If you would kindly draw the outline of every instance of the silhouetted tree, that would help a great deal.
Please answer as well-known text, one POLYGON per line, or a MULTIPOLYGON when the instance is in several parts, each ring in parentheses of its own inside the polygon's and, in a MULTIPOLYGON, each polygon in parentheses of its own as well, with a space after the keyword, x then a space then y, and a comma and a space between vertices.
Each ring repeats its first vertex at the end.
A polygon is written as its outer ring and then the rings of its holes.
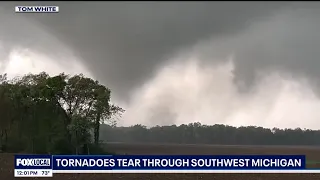
POLYGON ((110 103, 110 90, 106 87, 98 82, 81 74, 72 76, 62 74, 50 77, 47 73, 43 72, 38 74, 30 74, 8 80, 5 74, 0 76, 0 147, 2 151, 15 152, 21 151, 33 153, 79 153, 79 150, 85 149, 93 141, 97 146, 99 141, 100 124, 110 119, 114 115, 123 113, 123 109, 110 103))

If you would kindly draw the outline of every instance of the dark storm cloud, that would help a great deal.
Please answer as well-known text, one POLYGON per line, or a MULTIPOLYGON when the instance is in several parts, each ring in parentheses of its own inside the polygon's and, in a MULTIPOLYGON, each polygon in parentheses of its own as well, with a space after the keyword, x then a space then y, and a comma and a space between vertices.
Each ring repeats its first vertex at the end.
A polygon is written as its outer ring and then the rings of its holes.
POLYGON ((208 40, 207 43, 202 43, 195 49, 200 50, 203 59, 210 59, 228 54, 233 53, 234 57, 235 68, 234 72, 236 81, 241 81, 245 83, 244 88, 248 89, 258 78, 257 74, 267 70, 284 72, 282 71, 288 71, 293 77, 298 78, 301 76, 307 77, 318 89, 320 76, 319 70, 320 64, 319 56, 320 58, 320 3, 316 2, 298 2, 292 4, 285 9, 276 13, 269 17, 267 21, 261 22, 256 22, 246 29, 246 31, 233 37, 227 37, 221 40, 208 40))
POLYGON ((116 90, 117 95, 126 95, 131 88, 138 86, 151 76, 154 70, 173 54, 179 50, 211 37, 226 37, 239 34, 247 29, 252 23, 267 20, 271 16, 287 6, 288 2, 40 2, 1 2, 2 6, 13 20, 7 21, 8 29, 15 30, 6 32, 4 39, 15 45, 36 46, 54 51, 54 49, 61 49, 60 45, 51 42, 56 38, 75 51, 94 75, 116 90), (13 14, 13 5, 31 5, 47 4, 60 6, 60 14, 13 14), (32 20, 24 20, 24 25, 33 21, 44 31, 27 29, 33 26, 20 27, 15 20, 22 17, 32 20), (39 39, 32 41, 34 37, 43 38, 39 43, 39 39), (29 36, 33 33, 45 33, 49 34, 41 34, 29 36))

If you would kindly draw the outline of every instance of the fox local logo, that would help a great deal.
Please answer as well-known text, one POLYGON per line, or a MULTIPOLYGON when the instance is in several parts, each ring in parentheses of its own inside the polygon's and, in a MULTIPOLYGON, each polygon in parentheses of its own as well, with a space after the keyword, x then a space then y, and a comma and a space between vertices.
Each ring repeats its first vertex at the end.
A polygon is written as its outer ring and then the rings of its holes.
POLYGON ((47 158, 43 159, 23 159, 20 158, 16 159, 16 166, 50 166, 50 159, 47 158))

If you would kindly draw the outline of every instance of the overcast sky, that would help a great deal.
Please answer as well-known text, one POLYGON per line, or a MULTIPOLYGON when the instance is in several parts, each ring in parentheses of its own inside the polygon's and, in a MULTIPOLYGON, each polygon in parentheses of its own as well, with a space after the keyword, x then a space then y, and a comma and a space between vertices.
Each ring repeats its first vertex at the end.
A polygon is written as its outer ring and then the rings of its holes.
POLYGON ((55 74, 63 71, 69 73, 82 73, 99 80, 112 89, 113 101, 127 109, 119 124, 128 125, 139 123, 150 126, 159 125, 188 123, 197 121, 206 124, 220 123, 238 126, 245 125, 255 125, 269 127, 285 127, 320 128, 320 101, 319 97, 320 67, 320 3, 316 2, 40 2, 0 2, 0 11, 0 71, 13 75, 34 72, 46 71, 55 74), (14 14, 14 5, 46 5, 60 5, 60 12, 56 14, 14 14))

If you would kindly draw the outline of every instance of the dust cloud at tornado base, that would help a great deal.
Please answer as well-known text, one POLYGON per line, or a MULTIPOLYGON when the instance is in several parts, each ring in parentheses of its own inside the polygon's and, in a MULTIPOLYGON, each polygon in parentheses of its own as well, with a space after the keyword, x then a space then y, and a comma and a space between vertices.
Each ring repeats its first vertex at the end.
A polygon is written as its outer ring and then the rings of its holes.
MULTIPOLYGON (((320 60, 320 37, 317 32, 320 32, 320 12, 317 4, 305 4, 301 3, 279 10, 252 22, 237 32, 220 33, 203 31, 197 36, 191 33, 180 37, 194 39, 189 41, 185 40, 173 45, 164 43, 171 49, 161 48, 157 51, 148 49, 150 38, 146 32, 146 41, 142 36, 137 39, 127 36, 132 41, 137 41, 141 38, 142 44, 130 49, 134 44, 121 49, 127 38, 122 38, 123 42, 113 41, 106 46, 91 50, 89 45, 84 44, 77 46, 77 41, 65 37, 69 32, 49 26, 36 16, 34 19, 27 17, 23 20, 15 17, 10 17, 18 22, 9 24, 3 17, 0 21, 9 25, 1 31, 2 58, 2 64, 7 64, 0 70, 13 74, 46 71, 54 75, 62 71, 70 73, 77 73, 82 72, 103 82, 113 90, 115 103, 125 108, 126 112, 120 120, 119 125, 133 125, 138 123, 150 126, 200 122, 204 124, 253 125, 268 127, 293 128, 297 127, 318 129, 320 115, 318 111, 320 104, 318 88, 320 60), (103 48, 122 51, 127 52, 128 56, 112 53, 101 62, 103 48), (140 70, 145 73, 138 75, 133 72, 126 73, 122 68, 130 70, 130 65, 135 72, 140 70), (22 29, 11 24, 23 23, 27 28, 22 29), (142 57, 144 52, 147 58, 143 60, 136 60, 142 57), (15 29, 14 35, 10 34, 11 28, 15 29), (26 36, 29 41, 22 41, 26 36), (42 42, 38 39, 47 39, 42 42), (143 63, 149 60, 154 62, 143 63), (207 36, 201 37, 201 33, 207 36), (107 60, 112 58, 116 60, 107 60)), ((150 35, 157 41, 169 41, 163 28, 150 35)), ((89 38, 87 44, 103 43, 89 38)), ((110 34, 118 37, 125 30, 120 29, 118 34, 110 34)), ((204 14, 198 21, 209 17, 204 14)), ((142 33, 149 31, 140 26, 142 33)), ((150 48, 158 48, 154 44, 150 43, 150 48)), ((78 38, 78 43, 83 42, 84 38, 78 38)), ((16 16, 16 14, 8 14, 7 16, 16 16)), ((200 27, 202 23, 194 23, 200 27)), ((160 22, 165 22, 159 16, 160 22)), ((231 26, 227 28, 236 28, 236 26, 231 26)), ((82 35, 86 35, 83 29, 82 35)), ((183 28, 177 30, 182 32, 183 28)))

